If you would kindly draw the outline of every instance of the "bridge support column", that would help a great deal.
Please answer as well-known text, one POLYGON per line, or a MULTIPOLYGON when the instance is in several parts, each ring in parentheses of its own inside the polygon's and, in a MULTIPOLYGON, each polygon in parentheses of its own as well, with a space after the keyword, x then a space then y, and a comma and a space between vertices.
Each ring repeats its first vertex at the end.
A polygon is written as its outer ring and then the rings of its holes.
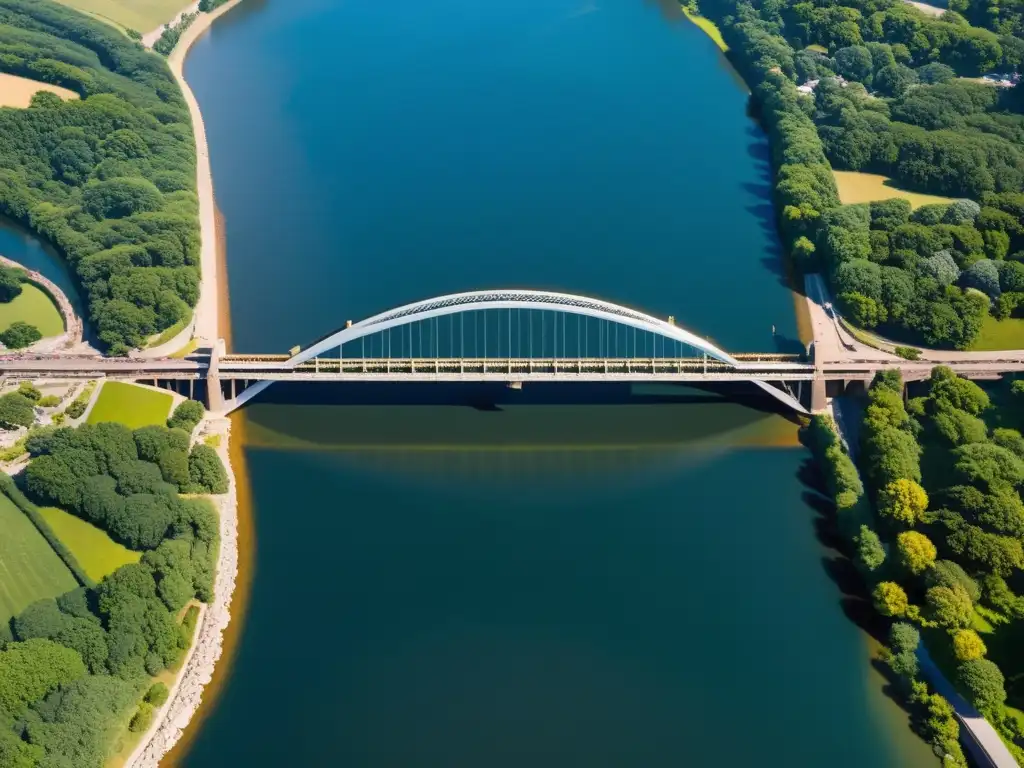
POLYGON ((811 391, 811 405, 810 409, 812 413, 818 413, 824 411, 827 405, 826 388, 826 382, 824 377, 820 373, 812 380, 811 391))
POLYGON ((207 390, 207 409, 214 412, 220 412, 224 410, 225 405, 219 374, 219 358, 220 350, 219 345, 216 341, 211 348, 208 370, 206 378, 207 390))

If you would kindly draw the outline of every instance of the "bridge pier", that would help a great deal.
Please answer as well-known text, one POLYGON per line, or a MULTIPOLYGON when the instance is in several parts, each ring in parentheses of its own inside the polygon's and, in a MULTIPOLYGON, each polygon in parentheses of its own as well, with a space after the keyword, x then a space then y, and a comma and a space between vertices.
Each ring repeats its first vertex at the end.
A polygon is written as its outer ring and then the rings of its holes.
POLYGON ((826 385, 826 381, 823 375, 818 371, 811 383, 811 405, 810 409, 812 413, 819 413, 825 410, 827 406, 826 385))
POLYGON ((208 369, 206 378, 207 390, 207 407, 209 411, 216 412, 222 412, 225 404, 219 374, 220 341, 218 340, 213 345, 211 349, 208 369))

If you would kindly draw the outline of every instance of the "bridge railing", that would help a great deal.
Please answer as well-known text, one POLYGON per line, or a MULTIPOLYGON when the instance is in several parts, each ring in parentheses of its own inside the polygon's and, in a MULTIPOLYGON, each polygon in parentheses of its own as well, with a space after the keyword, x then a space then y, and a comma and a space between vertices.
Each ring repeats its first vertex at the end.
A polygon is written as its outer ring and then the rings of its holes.
POLYGON ((710 358, 594 358, 377 358, 336 358, 320 357, 292 366, 280 361, 222 360, 220 370, 222 375, 257 379, 264 375, 294 374, 298 377, 370 374, 489 374, 494 373, 530 375, 535 374, 629 374, 634 373, 663 374, 760 373, 804 373, 812 367, 806 364, 787 360, 756 362, 739 361, 737 366, 710 358))

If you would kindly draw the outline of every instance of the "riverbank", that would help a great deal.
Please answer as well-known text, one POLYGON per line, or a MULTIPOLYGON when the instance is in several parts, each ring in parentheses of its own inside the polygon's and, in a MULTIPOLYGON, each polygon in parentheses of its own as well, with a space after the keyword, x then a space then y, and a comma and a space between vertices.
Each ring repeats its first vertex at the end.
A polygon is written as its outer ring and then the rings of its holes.
MULTIPOLYGON (((235 468, 242 459, 240 452, 231 449, 232 420, 224 418, 203 421, 199 428, 199 439, 211 439, 224 465, 228 476, 229 490, 224 497, 214 498, 219 513, 220 543, 213 599, 203 613, 188 657, 171 690, 167 703, 160 709, 149 731, 126 762, 128 768, 154 768, 179 742, 198 710, 225 650, 237 645, 237 638, 225 633, 232 620, 232 607, 237 612, 246 599, 235 594, 239 570, 238 479, 235 468)), ((200 15, 183 36, 167 61, 189 107, 196 142, 197 189, 200 205, 202 283, 193 322, 160 348, 181 348, 194 336, 209 344, 217 344, 220 291, 226 287, 226 268, 222 261, 225 255, 217 228, 217 216, 205 129, 197 101, 184 77, 183 68, 188 49, 213 22, 242 0, 232 0, 211 13, 200 15)))
POLYGON ((196 167, 201 239, 200 267, 201 271, 200 295, 194 311, 193 321, 160 348, 173 351, 182 347, 194 336, 207 346, 214 344, 219 338, 219 304, 221 267, 219 263, 225 255, 218 251, 217 217, 213 183, 206 132, 198 102, 184 76, 184 63, 191 46, 219 17, 233 9, 242 0, 231 0, 209 13, 201 13, 182 35, 177 45, 168 58, 168 65, 184 96, 190 112, 196 144, 196 167))

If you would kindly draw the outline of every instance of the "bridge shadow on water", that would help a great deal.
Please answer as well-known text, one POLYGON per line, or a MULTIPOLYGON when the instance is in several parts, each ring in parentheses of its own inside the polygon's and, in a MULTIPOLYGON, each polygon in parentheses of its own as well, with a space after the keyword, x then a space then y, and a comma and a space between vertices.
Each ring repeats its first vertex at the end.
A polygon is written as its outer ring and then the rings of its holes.
POLYGON ((641 384, 580 382, 530 383, 517 390, 499 382, 452 383, 448 382, 378 382, 334 383, 278 382, 253 399, 252 404, 281 404, 311 406, 460 406, 477 410, 499 412, 508 406, 633 405, 704 405, 727 402, 745 406, 759 413, 779 415, 797 423, 795 416, 777 401, 745 382, 733 383, 723 382, 707 385, 641 384))
POLYGON ((497 383, 407 383, 309 384, 288 382, 272 386, 243 409, 254 444, 267 447, 334 450, 514 451, 537 454, 581 451, 617 453, 649 449, 714 449, 740 445, 796 445, 794 418, 776 408, 775 401, 737 385, 731 391, 664 384, 533 383, 518 391, 497 383))

